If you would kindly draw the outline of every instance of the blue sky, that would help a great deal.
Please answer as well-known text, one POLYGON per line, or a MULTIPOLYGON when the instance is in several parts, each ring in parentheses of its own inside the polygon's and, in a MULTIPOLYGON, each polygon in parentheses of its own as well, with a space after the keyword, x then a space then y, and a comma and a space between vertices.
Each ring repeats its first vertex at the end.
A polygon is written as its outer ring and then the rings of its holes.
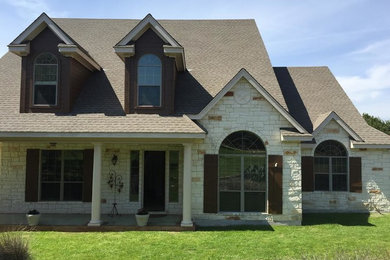
POLYGON ((324 1, 312 0, 305 0, 211 1, 198 0, 194 1, 152 1, 129 0, 125 1, 106 1, 96 0, 92 1, 58 0, 0 0, 0 57, 7 51, 7 45, 37 17, 44 11, 51 17, 89 18, 121 18, 142 19, 148 12, 158 19, 215 19, 226 18, 237 19, 242 18, 246 19, 251 18, 255 19, 260 31, 274 66, 329 66, 345 90, 361 113, 365 112, 389 120, 390 112, 390 0, 328 0, 324 1))

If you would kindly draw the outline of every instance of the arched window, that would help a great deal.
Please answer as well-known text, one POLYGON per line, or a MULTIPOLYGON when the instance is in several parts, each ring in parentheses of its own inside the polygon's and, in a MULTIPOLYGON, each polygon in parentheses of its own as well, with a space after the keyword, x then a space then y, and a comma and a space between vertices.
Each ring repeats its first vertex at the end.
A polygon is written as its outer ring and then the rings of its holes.
POLYGON ((219 211, 230 212, 265 212, 266 198, 266 154, 265 147, 260 138, 250 132, 244 131, 240 131, 231 134, 224 139, 219 150, 219 211))
POLYGON ((139 59, 138 64, 138 106, 161 106, 161 80, 162 68, 161 61, 156 55, 150 54, 146 54, 139 59))
POLYGON ((44 53, 36 57, 34 64, 34 105, 57 105, 57 94, 58 72, 58 65, 57 58, 53 54, 49 53, 44 53))
POLYGON ((314 162, 315 184, 315 190, 322 191, 347 191, 348 183, 348 163, 347 165, 348 157, 347 152, 344 146, 340 143, 332 140, 328 140, 323 142, 319 144, 315 150, 314 155, 314 162))

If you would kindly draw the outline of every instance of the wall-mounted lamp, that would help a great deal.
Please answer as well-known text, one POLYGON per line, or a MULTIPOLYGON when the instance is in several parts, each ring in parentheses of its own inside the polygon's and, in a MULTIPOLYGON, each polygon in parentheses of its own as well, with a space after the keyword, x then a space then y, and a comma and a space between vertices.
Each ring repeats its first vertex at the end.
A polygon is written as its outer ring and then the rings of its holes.
POLYGON ((118 156, 115 154, 113 155, 111 161, 113 166, 114 165, 115 166, 118 160, 118 156))

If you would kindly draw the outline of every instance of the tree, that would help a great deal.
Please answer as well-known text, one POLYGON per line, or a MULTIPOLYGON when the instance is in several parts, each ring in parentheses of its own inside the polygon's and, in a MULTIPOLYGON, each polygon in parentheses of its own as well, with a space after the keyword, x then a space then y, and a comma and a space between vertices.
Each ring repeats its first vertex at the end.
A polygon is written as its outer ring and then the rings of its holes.
POLYGON ((384 121, 386 120, 383 120, 378 117, 372 116, 366 113, 363 113, 363 117, 368 124, 369 125, 389 135, 390 135, 390 120, 384 121))

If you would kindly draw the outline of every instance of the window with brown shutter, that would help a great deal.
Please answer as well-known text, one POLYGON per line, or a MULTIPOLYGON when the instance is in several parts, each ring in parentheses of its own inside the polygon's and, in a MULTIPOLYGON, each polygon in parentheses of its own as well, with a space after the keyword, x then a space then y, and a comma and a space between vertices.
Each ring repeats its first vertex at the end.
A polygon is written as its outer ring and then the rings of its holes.
POLYGON ((314 160, 312 156, 303 156, 301 159, 302 169, 301 167, 302 177, 302 191, 306 192, 310 192, 314 190, 314 164, 313 166, 314 160))
POLYGON ((268 193, 269 209, 269 213, 274 214, 282 214, 283 202, 282 178, 283 172, 283 157, 280 155, 268 155, 268 193))
POLYGON ((349 170, 350 192, 362 193, 362 168, 361 157, 350 157, 349 160, 349 170))
POLYGON ((217 213, 218 209, 218 201, 217 203, 218 195, 217 197, 218 191, 218 155, 210 154, 205 154, 204 157, 204 213, 217 213))
POLYGON ((38 149, 27 149, 26 162, 26 166, 25 197, 25 201, 28 202, 37 202, 38 200, 38 193, 39 171, 39 155, 40 153, 38 149))

